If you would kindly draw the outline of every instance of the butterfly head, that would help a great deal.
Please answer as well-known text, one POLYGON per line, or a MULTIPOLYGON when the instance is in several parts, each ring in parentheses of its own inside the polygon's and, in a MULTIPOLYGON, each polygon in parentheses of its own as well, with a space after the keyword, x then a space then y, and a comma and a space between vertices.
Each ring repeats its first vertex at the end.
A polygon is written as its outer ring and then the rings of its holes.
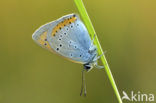
POLYGON ((97 64, 97 59, 96 61, 97 55, 97 54, 96 52, 93 56, 92 54, 92 59, 87 63, 83 65, 85 70, 88 72, 97 64))
POLYGON ((92 65, 91 65, 88 63, 83 65, 85 70, 88 72, 89 71, 93 68, 92 65))

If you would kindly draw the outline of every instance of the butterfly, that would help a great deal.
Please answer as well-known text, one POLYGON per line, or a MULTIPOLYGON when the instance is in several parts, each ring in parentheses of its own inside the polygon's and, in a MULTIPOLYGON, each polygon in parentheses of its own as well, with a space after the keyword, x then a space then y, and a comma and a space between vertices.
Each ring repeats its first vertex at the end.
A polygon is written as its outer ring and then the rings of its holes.
POLYGON ((73 62, 83 64, 84 67, 82 71, 82 86, 80 95, 82 95, 83 89, 84 87, 84 95, 86 95, 86 89, 84 75, 84 70, 89 71, 95 66, 95 67, 100 69, 104 67, 97 64, 97 60, 103 55, 98 56, 97 49, 95 45, 93 44, 95 36, 95 34, 93 39, 92 41, 87 30, 85 26, 81 20, 78 14, 73 13, 73 14, 66 15, 54 21, 48 23, 42 26, 33 33, 32 37, 35 42, 42 47, 50 51, 60 55, 69 60, 73 62))

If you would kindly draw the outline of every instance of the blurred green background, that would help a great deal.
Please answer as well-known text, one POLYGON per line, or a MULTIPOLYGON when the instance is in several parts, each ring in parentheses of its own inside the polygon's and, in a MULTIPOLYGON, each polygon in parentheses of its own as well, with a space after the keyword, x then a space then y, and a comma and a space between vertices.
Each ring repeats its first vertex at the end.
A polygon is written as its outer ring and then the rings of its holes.
MULTIPOLYGON (((54 20, 62 16, 73 12, 78 13, 78 11, 73 0, 2 0, 0 2, 0 42, 1 46, 0 51, 0 103, 98 103, 118 103, 115 95, 105 71, 103 70, 94 69, 86 74, 87 86, 87 97, 85 98, 79 96, 81 83, 81 75, 82 65, 73 63, 47 51, 37 45, 32 39, 33 32, 40 26, 46 23, 54 20)), ((84 0, 85 5, 96 31, 104 51, 107 51, 106 56, 120 93, 122 97, 123 90, 129 93, 132 91, 144 93, 148 94, 152 93, 156 95, 156 33, 156 0, 84 0)), ((126 100, 124 103, 128 103, 126 100)))

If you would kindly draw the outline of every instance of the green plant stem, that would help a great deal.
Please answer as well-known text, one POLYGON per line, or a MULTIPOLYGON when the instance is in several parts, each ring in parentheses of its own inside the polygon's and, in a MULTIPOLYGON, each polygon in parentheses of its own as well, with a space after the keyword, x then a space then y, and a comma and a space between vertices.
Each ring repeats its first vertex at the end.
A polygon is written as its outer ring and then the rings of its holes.
MULTIPOLYGON (((96 34, 96 33, 89 17, 86 10, 82 0, 74 0, 77 7, 79 11, 83 21, 84 21, 84 23, 86 26, 91 37, 93 38, 94 34, 96 34)), ((104 54, 101 58, 103 64, 105 68, 105 70, 107 74, 113 88, 119 102, 120 103, 122 103, 122 101, 118 90, 112 74, 106 59, 105 55, 104 54)), ((98 39, 96 35, 94 42, 94 43, 96 46, 98 50, 99 55, 100 54, 103 54, 103 51, 98 39)))

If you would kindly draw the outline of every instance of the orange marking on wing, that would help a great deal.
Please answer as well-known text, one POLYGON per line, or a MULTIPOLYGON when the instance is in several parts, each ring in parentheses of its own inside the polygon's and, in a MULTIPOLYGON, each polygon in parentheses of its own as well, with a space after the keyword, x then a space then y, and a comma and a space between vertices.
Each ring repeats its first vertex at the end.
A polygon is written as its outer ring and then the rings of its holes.
POLYGON ((39 37, 38 42, 41 44, 39 45, 43 45, 41 46, 43 47, 51 51, 52 51, 52 47, 51 49, 50 45, 47 40, 47 32, 43 32, 45 33, 41 34, 40 39, 39 37))
POLYGON ((73 16, 73 17, 66 19, 62 22, 60 22, 57 26, 56 25, 52 31, 52 36, 55 36, 56 32, 57 32, 65 26, 69 24, 74 22, 77 18, 73 16))

